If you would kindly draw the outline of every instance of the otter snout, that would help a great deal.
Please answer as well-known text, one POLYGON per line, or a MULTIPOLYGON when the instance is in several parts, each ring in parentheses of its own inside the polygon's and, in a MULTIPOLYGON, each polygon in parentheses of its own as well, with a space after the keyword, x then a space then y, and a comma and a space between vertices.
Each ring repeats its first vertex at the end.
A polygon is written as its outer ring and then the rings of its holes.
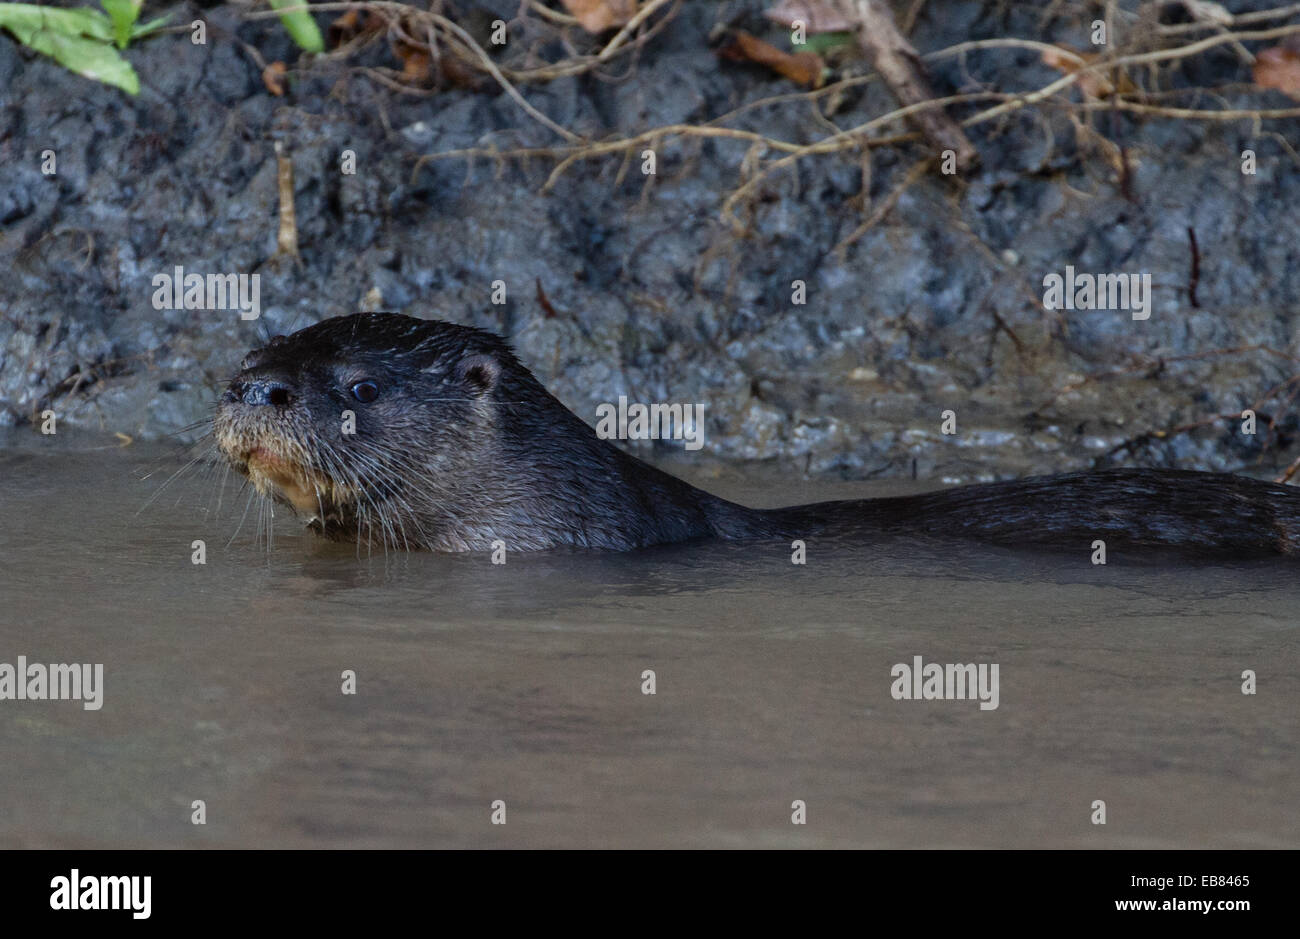
POLYGON ((296 413, 302 397, 300 387, 285 371, 277 368, 244 369, 228 385, 222 396, 215 416, 214 427, 218 446, 239 471, 247 473, 252 457, 261 451, 264 456, 274 455, 287 460, 296 449, 291 442, 298 436, 293 426, 297 421, 296 413))
POLYGON ((232 380, 223 396, 223 402, 230 404, 240 403, 251 406, 272 406, 282 408, 292 405, 297 397, 296 389, 287 381, 272 377, 240 376, 232 380))

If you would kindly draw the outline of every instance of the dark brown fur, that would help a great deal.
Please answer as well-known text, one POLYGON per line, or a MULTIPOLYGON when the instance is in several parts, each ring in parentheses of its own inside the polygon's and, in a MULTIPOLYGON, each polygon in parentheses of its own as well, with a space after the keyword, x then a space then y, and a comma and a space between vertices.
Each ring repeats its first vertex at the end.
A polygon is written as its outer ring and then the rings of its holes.
POLYGON ((930 533, 1011 545, 1051 546, 1088 553, 1093 540, 1104 540, 1109 551, 1170 547, 1198 554, 1236 556, 1300 552, 1300 490, 1238 476, 1166 470, 1112 470, 970 486, 899 498, 835 502, 768 510, 750 509, 708 494, 639 460, 604 440, 544 389, 498 336, 476 329, 392 314, 359 314, 318 323, 250 354, 220 402, 214 428, 222 453, 265 494, 306 514, 313 529, 330 538, 445 551, 489 550, 497 540, 513 550, 571 546, 619 550, 704 538, 805 538, 824 532, 930 533), (378 390, 373 401, 361 401, 351 390, 372 381, 378 390), (343 433, 346 411, 355 414, 355 434, 343 433))

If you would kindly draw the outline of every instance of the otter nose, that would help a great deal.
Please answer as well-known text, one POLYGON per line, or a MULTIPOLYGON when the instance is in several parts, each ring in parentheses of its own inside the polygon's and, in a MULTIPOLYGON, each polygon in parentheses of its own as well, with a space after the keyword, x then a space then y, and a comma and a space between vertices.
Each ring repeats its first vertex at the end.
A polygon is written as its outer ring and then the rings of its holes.
POLYGON ((281 408, 289 406, 294 401, 294 394, 290 385, 282 380, 262 377, 260 378, 238 378, 232 381, 224 397, 231 402, 241 402, 246 405, 261 406, 269 405, 281 408))

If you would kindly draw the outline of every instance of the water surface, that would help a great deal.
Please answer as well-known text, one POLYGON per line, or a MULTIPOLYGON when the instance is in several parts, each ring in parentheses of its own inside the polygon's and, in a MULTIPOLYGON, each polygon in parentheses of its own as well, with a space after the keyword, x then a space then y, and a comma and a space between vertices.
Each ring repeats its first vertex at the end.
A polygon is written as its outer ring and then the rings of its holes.
MULTIPOLYGON (((610 556, 572 551, 510 556, 503 567, 482 556, 365 553, 316 541, 281 509, 269 550, 232 479, 216 512, 216 478, 193 472, 157 490, 182 461, 163 448, 65 449, 22 435, 0 452, 0 661, 104 663, 104 706, 95 712, 72 702, 0 701, 0 845, 42 847, 609 846, 1058 847, 1295 847, 1300 845, 1296 564, 1134 566, 939 543, 809 543, 807 565, 791 565, 788 545, 697 544, 610 556), (932 663, 999 663, 1000 707, 983 712, 975 701, 894 701, 890 668, 917 655, 932 663), (1257 670, 1259 694, 1241 694, 1242 670, 1257 670), (342 671, 356 671, 357 695, 341 694, 342 671), (1106 801, 1107 825, 1091 824, 1093 800, 1106 801), (190 824, 193 800, 206 802, 207 824, 190 824), (793 801, 807 803, 807 825, 791 825, 793 801), (207 564, 191 564, 193 540, 206 541, 207 564), (505 801, 507 825, 491 825, 493 801, 505 801), (644 670, 655 671, 657 694, 641 693, 644 670)), ((729 497, 770 504, 893 492, 875 484, 815 486, 749 470, 693 479, 729 497)))

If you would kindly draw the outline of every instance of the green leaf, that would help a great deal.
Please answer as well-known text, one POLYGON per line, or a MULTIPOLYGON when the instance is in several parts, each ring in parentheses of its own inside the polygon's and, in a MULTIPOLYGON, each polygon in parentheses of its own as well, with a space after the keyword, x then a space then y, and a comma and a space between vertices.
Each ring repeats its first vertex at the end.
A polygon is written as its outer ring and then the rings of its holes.
MULTIPOLYGON (((310 12, 304 9, 300 9, 291 12, 281 13, 279 18, 290 36, 299 47, 308 52, 318 53, 324 50, 323 38, 310 12)), ((271 7, 277 10, 293 7, 302 7, 307 0, 268 0, 271 7)))
POLYGON ((139 93, 139 80, 132 66, 109 44, 93 39, 77 36, 62 35, 47 31, 34 34, 28 45, 35 50, 50 56, 70 70, 78 74, 119 88, 131 95, 139 93))
POLYGON ((798 47, 795 51, 807 51, 822 54, 829 50, 849 46, 854 46, 856 42, 855 35, 851 32, 831 32, 808 35, 804 44, 798 47))
POLYGON ((31 37, 37 33, 48 32, 72 37, 85 36, 108 42, 114 39, 113 25, 103 13, 90 8, 62 9, 22 3, 0 3, 0 28, 7 28, 25 45, 31 45, 31 37))
POLYGON ((134 24, 138 18, 143 0, 100 0, 101 4, 107 12, 113 26, 114 40, 119 49, 125 49, 132 36, 134 24))
POLYGON ((8 29, 22 43, 35 51, 51 57, 73 72, 119 88, 132 95, 139 94, 139 80, 133 68, 113 50, 114 28, 112 22, 103 13, 89 8, 63 9, 45 7, 29 4, 3 3, 0 7, 0 28, 8 29))
POLYGON ((167 24, 171 17, 171 13, 145 23, 133 26, 131 34, 131 40, 143 38, 157 31, 167 24))

